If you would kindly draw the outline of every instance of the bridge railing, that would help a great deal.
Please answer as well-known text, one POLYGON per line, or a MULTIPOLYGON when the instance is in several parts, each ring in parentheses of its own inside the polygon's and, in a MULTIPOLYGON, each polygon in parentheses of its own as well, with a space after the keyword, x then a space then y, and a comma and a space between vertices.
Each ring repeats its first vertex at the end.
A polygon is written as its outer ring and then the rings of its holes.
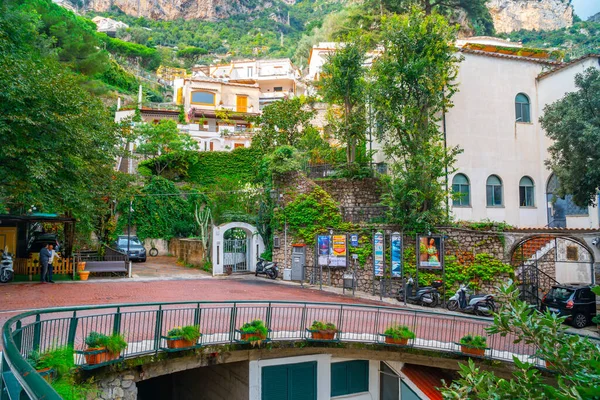
POLYGON ((73 347, 76 352, 75 364, 88 370, 97 366, 87 364, 82 352, 86 349, 85 338, 92 332, 123 335, 128 345, 118 359, 105 362, 101 365, 119 362, 125 359, 169 351, 165 337, 170 329, 188 325, 198 325, 202 335, 194 347, 210 345, 243 343, 239 329, 244 323, 259 319, 263 321, 269 330, 267 341, 295 341, 312 340, 308 329, 315 320, 335 324, 338 330, 333 342, 358 342, 377 345, 386 345, 383 333, 391 325, 406 325, 417 335, 404 346, 450 353, 460 353, 459 341, 465 334, 487 336, 487 348, 483 358, 512 362, 514 357, 543 367, 545 362, 536 357, 536 348, 523 343, 514 344, 514 337, 487 334, 485 329, 492 323, 489 318, 450 314, 441 312, 350 304, 241 301, 237 302, 185 302, 128 304, 47 309, 23 313, 8 320, 2 330, 4 353, 0 367, 2 374, 0 389, 12 393, 11 397, 25 395, 32 399, 61 399, 48 383, 40 376, 26 360, 33 351, 42 353, 63 346, 73 347))

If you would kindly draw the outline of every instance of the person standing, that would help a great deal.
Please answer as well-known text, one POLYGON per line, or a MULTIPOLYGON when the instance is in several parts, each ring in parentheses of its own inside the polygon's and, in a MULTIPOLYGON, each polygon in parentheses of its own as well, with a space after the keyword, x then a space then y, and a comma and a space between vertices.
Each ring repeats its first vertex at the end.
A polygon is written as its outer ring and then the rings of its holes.
POLYGON ((51 254, 48 263, 48 272, 47 274, 48 282, 53 283, 55 283, 52 278, 53 278, 53 263, 55 258, 60 259, 60 257, 56 252, 54 249, 54 244, 50 243, 48 246, 48 250, 49 250, 51 254))
POLYGON ((40 251, 39 255, 39 259, 41 271, 41 282, 43 283, 47 283, 48 265, 51 255, 51 251, 49 250, 49 246, 47 243, 40 251))

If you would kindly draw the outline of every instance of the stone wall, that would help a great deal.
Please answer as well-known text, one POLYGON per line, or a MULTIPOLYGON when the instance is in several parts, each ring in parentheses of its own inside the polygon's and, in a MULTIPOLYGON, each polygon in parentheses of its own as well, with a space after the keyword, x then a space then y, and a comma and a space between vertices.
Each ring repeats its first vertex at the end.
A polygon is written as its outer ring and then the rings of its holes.
POLYGON ((195 266, 199 266, 204 264, 205 256, 204 248, 201 241, 196 239, 185 239, 175 238, 170 240, 169 245, 169 252, 179 259, 183 260, 184 262, 195 266))
MULTIPOLYGON (((306 245, 306 258, 305 281, 315 284, 319 284, 319 275, 324 285, 330 285, 336 287, 343 287, 343 274, 351 274, 353 270, 356 275, 356 288, 360 291, 379 294, 382 288, 385 294, 395 294, 402 285, 402 279, 385 280, 385 285, 379 282, 379 278, 373 278, 373 263, 372 256, 368 256, 364 265, 355 264, 350 257, 348 268, 333 268, 323 267, 322 272, 315 262, 315 245, 306 245)), ((473 261, 476 254, 486 253, 506 262, 504 258, 504 250, 502 234, 497 232, 478 231, 453 228, 442 228, 439 233, 446 236, 444 252, 446 257, 453 256, 462 263, 468 263, 473 261)), ((280 238, 281 247, 273 250, 273 258, 280 266, 284 266, 285 247, 282 232, 277 232, 280 238)), ((494 291, 499 283, 507 280, 508 276, 498 277, 498 282, 483 282, 481 291, 485 290, 494 291)), ((288 235, 287 257, 288 265, 291 265, 292 244, 296 242, 292 235, 288 235)), ((404 235, 404 248, 414 247, 416 240, 414 236, 404 235)), ((378 227, 388 234, 395 231, 401 231, 400 227, 394 226, 378 227)), ((386 268, 388 268, 389 256, 386 252, 386 268)))
POLYGON ((88 400, 137 400, 138 396, 138 390, 134 379, 135 379, 134 375, 128 372, 118 374, 120 373, 115 373, 106 375, 96 380, 96 384, 98 392, 92 395, 88 396, 88 400))

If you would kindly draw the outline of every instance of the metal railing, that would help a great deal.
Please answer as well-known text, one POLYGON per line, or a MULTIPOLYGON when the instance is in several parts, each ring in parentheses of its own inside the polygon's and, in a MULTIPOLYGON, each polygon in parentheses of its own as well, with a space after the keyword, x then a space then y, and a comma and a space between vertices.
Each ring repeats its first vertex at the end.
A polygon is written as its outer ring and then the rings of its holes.
MULTIPOLYGON (((407 347, 450 353, 460 353, 459 339, 466 334, 488 336, 485 358, 512 362, 514 357, 543 366, 543 361, 535 357, 536 349, 524 343, 514 343, 514 336, 487 335, 485 330, 491 323, 491 319, 451 314, 440 312, 365 305, 322 303, 240 301, 236 302, 183 302, 128 304, 56 308, 26 312, 10 318, 1 329, 4 352, 0 365, 0 391, 10 389, 13 395, 26 395, 31 399, 61 399, 58 395, 25 359, 34 351, 43 352, 64 346, 72 346, 78 353, 85 349, 85 338, 92 331, 108 334, 123 334, 128 345, 117 362, 123 359, 155 354, 167 350, 165 337, 168 331, 177 326, 198 325, 202 334, 197 346, 242 343, 239 328, 245 323, 257 319, 263 320, 269 330, 267 341, 293 341, 310 340, 311 334, 307 330, 314 320, 334 323, 338 330, 334 342, 355 342, 379 345, 385 345, 385 339, 382 335, 386 328, 392 325, 405 325, 415 332, 417 338, 410 341, 407 347)), ((89 368, 81 354, 76 354, 75 361, 80 367, 89 368)))

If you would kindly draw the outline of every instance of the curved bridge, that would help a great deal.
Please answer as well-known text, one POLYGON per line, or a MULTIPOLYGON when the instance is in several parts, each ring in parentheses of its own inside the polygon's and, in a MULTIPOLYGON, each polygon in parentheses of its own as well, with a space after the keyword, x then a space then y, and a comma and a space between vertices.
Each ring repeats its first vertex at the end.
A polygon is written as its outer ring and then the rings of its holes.
MULTIPOLYGON (((232 344, 244 344, 238 330, 244 323, 259 319, 264 321, 269 330, 267 341, 311 341, 311 333, 307 331, 314 320, 334 323, 338 330, 334 342, 356 342, 385 346, 385 339, 382 335, 386 328, 392 325, 407 325, 417 336, 406 347, 450 353, 460 353, 459 339, 466 334, 487 336, 487 348, 484 358, 512 362, 514 357, 544 367, 544 361, 535 357, 535 348, 522 343, 513 344, 514 337, 487 334, 485 330, 491 323, 490 319, 428 311, 361 305, 324 303, 276 302, 240 301, 236 302, 186 302, 130 304, 45 309, 23 313, 8 320, 1 331, 5 352, 1 363, 2 373, 0 388, 10 394, 9 398, 60 399, 57 393, 32 367, 25 359, 35 350, 42 352, 63 346, 72 346, 77 352, 85 349, 84 339, 92 331, 108 334, 122 333, 129 346, 121 353, 121 358, 104 364, 117 363, 126 358, 132 358, 169 351, 164 337, 170 329, 178 326, 199 325, 202 335, 195 347, 232 344)), ((78 352, 75 363, 83 369, 93 369, 78 352)))

